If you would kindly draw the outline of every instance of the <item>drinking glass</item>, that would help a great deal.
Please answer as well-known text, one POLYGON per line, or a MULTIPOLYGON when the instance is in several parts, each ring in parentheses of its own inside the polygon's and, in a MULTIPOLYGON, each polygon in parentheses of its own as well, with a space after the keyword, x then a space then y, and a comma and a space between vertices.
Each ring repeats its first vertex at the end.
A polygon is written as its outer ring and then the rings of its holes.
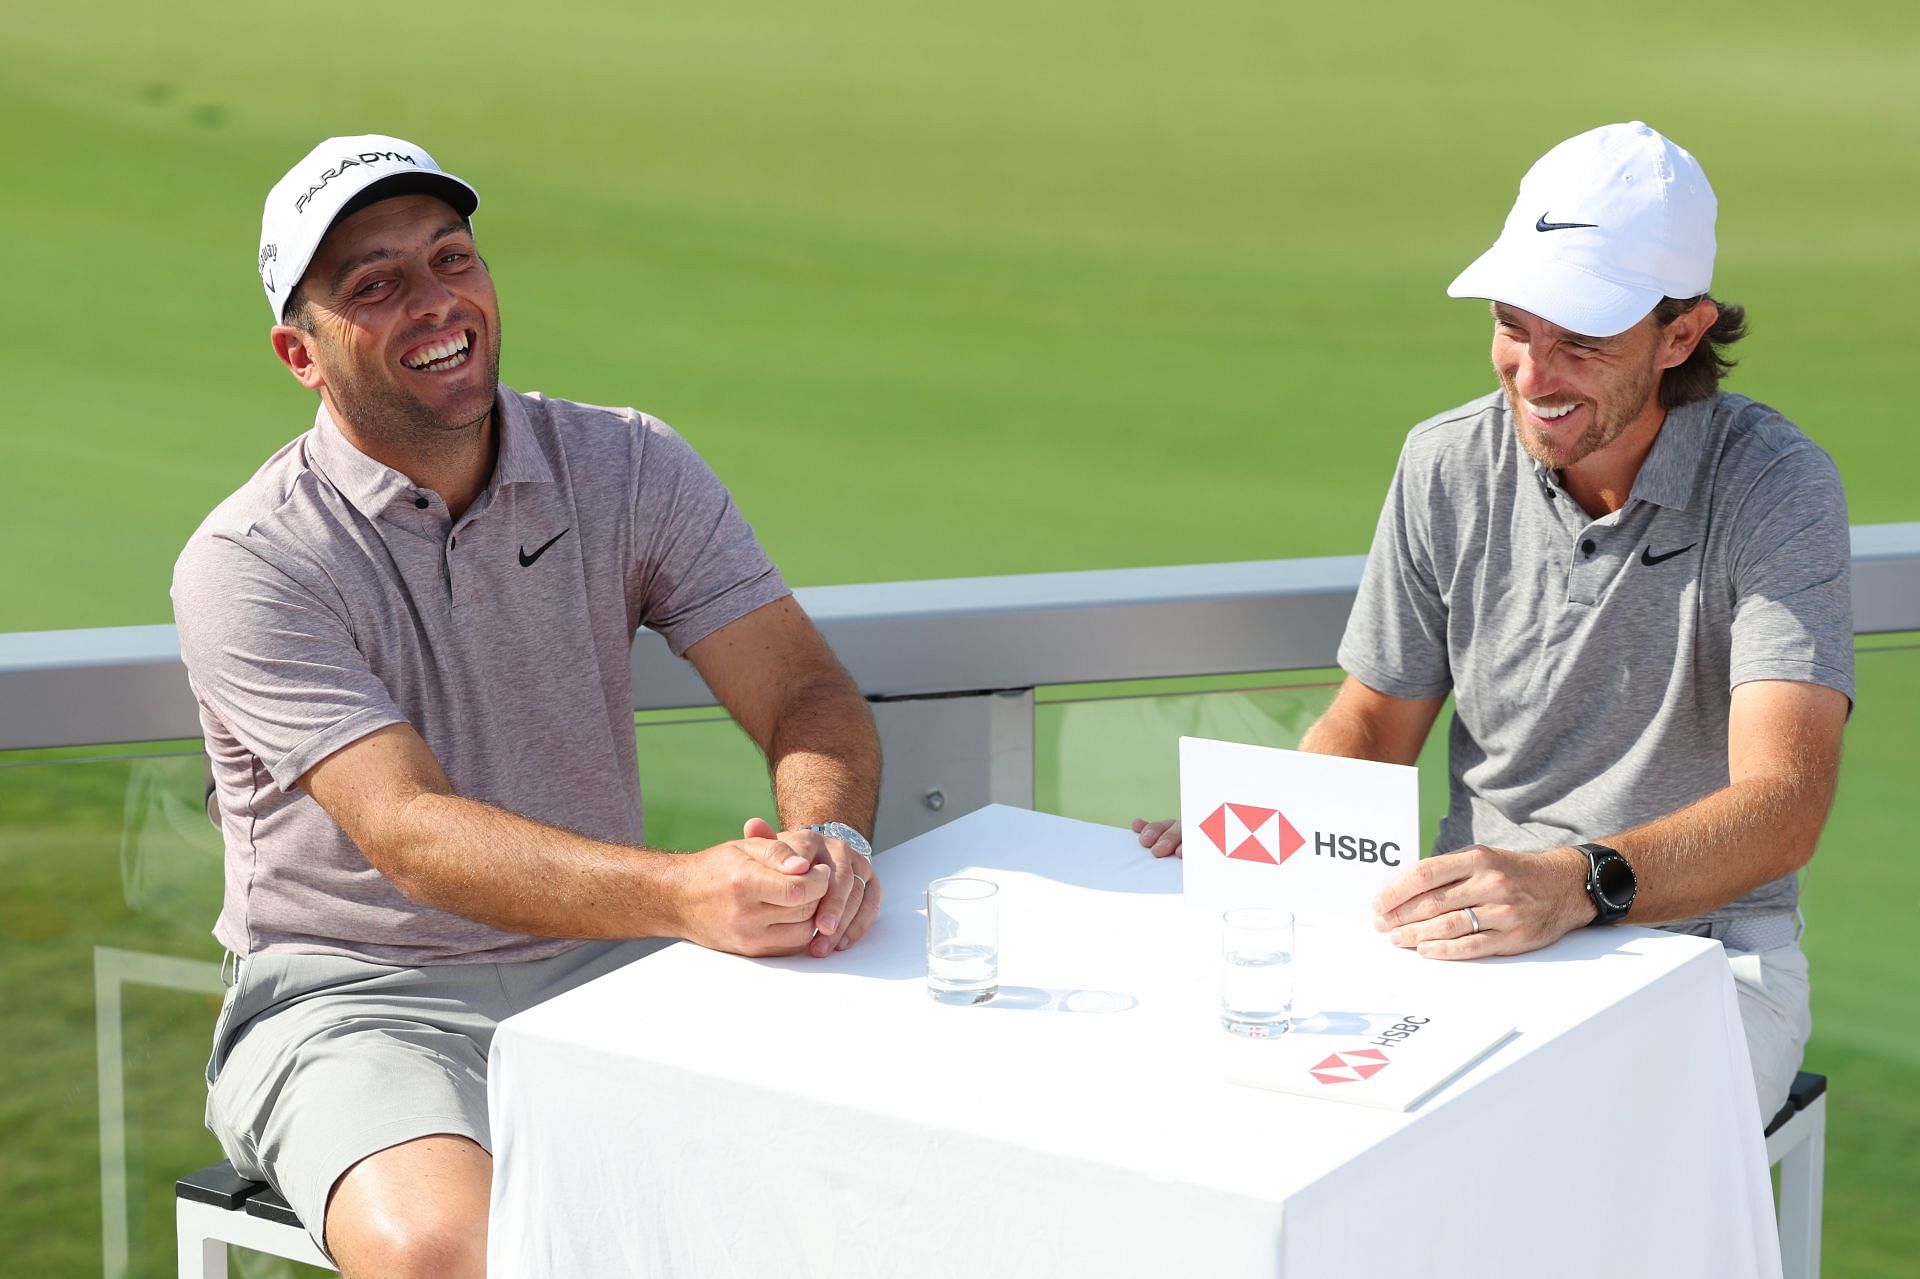
POLYGON ((1269 908, 1239 908, 1226 911, 1222 918, 1222 947, 1221 1024, 1229 1031, 1250 1038, 1272 1038, 1289 1030, 1293 991, 1294 916, 1288 911, 1269 908))
POLYGON ((948 877, 935 880, 927 888, 927 954, 929 995, 938 1002, 963 1005, 981 1003, 993 997, 998 989, 998 886, 989 880, 966 877, 948 877))

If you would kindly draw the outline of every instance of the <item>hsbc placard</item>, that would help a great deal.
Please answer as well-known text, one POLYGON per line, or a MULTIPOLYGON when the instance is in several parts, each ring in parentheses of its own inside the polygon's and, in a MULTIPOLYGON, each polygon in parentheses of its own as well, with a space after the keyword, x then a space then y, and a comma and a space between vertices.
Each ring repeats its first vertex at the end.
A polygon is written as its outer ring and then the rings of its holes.
POLYGON ((1419 860, 1418 770, 1411 767, 1183 736, 1180 740, 1180 806, 1184 851, 1183 892, 1189 904, 1210 912, 1248 905, 1278 906, 1311 923, 1350 925, 1372 932, 1371 900, 1381 887, 1419 860))

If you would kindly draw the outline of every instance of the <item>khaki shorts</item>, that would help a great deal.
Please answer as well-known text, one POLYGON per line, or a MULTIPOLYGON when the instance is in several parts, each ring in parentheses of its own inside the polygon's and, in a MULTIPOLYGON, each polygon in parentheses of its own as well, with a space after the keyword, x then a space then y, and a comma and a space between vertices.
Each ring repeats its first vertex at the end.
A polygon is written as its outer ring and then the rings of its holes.
POLYGON ((483 963, 401 968, 334 956, 265 954, 243 960, 223 1002, 208 1066, 207 1124, 240 1174, 269 1182, 284 1196, 323 1252, 325 1206, 333 1186, 350 1167, 370 1154, 433 1133, 465 1136, 490 1151, 485 1071, 493 1030, 500 1020, 655 951, 668 942, 645 940, 586 943, 555 957, 519 963, 483 963))

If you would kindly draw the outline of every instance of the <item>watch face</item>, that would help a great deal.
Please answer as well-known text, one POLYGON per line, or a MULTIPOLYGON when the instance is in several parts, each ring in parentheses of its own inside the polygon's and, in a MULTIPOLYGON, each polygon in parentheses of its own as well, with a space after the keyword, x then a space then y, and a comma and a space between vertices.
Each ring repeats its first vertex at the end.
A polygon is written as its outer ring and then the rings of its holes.
POLYGON ((1628 863, 1617 855, 1606 855, 1597 859, 1595 867, 1597 886, 1600 893, 1609 903, 1622 908, 1629 906, 1633 899, 1636 885, 1634 875, 1628 863))

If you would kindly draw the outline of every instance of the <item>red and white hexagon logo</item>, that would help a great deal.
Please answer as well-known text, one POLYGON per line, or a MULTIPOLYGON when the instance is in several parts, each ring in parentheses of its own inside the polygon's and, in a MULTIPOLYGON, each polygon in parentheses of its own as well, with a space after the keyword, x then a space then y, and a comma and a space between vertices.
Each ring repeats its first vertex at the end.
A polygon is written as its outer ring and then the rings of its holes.
POLYGON ((1200 828, 1220 851, 1228 858, 1283 865, 1306 841, 1278 810, 1247 805, 1224 803, 1200 823, 1200 828))
POLYGON ((1315 1079, 1324 1084, 1355 1082, 1369 1078, 1391 1063, 1385 1054, 1375 1049, 1358 1049, 1333 1053, 1309 1069, 1315 1079))

